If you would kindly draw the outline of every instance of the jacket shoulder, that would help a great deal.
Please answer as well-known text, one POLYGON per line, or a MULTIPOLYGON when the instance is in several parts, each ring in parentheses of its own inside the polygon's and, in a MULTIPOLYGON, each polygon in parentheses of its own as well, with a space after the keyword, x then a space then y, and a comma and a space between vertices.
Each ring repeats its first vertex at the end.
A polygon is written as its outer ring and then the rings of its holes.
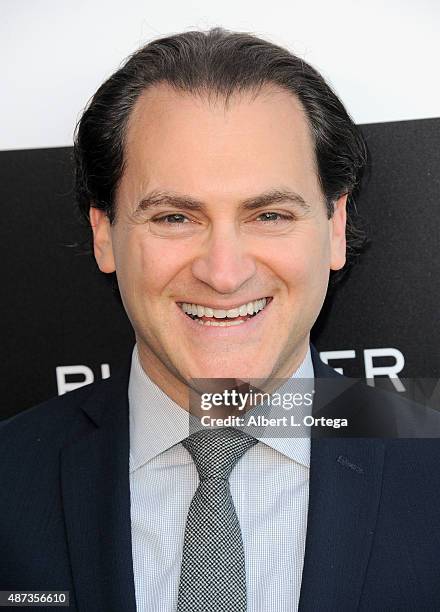
POLYGON ((35 443, 48 444, 58 446, 78 426, 87 427, 91 423, 82 407, 94 397, 99 397, 105 390, 111 379, 92 383, 63 395, 52 398, 25 410, 5 420, 0 423, 0 443, 1 455, 13 448, 21 447, 35 443))

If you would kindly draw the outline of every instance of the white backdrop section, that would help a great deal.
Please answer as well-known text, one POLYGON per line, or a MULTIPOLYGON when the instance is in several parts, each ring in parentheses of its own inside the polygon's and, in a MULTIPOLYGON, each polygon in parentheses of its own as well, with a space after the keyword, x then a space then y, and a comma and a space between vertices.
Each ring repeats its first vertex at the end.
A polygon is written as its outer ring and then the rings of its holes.
POLYGON ((64 0, 2 0, 0 34, 2 93, 0 97, 0 150, 64 146, 71 146, 74 126, 81 111, 100 83, 116 69, 124 58, 151 39, 184 30, 217 26, 252 32, 286 46, 319 69, 342 98, 357 123, 364 123, 423 118, 440 116, 440 80, 438 76, 440 3, 436 0, 334 0, 297 1, 293 0, 227 0, 212 2, 204 0, 179 0, 150 2, 138 0, 64 0))

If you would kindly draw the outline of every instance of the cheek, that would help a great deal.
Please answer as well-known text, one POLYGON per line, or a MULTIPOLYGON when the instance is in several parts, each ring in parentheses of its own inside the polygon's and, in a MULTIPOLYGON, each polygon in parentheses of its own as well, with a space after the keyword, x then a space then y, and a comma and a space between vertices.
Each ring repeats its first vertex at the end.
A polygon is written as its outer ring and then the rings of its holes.
POLYGON ((135 231, 124 242, 119 252, 120 256, 117 263, 126 278, 130 279, 134 291, 152 295, 159 295, 170 281, 179 273, 184 259, 178 248, 174 248, 166 241, 135 231))
POLYGON ((321 288, 326 281, 329 271, 329 261, 330 253, 328 241, 324 239, 320 233, 316 232, 307 236, 300 240, 295 240, 284 248, 274 251, 272 259, 273 265, 273 269, 280 276, 291 291, 301 288, 304 290, 308 288, 311 290, 321 288))

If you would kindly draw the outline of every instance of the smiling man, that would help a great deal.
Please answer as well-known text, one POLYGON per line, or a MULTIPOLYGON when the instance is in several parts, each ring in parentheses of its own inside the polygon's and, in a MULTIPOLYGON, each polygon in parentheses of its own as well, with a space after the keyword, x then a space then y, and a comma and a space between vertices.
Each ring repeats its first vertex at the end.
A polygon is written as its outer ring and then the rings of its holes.
MULTIPOLYGON (((310 343, 310 331, 322 307, 331 275, 346 267, 347 242, 353 238, 349 212, 366 163, 366 148, 361 135, 335 94, 313 68, 286 50, 250 35, 215 29, 208 32, 190 32, 151 42, 136 53, 98 89, 78 124, 75 146, 78 203, 90 225, 96 262, 103 273, 116 275, 120 294, 137 339, 129 364, 120 373, 24 412, 1 425, 0 486, 5 494, 0 502, 1 590, 69 591, 71 610, 98 612, 292 612, 439 609, 439 471, 430 469, 440 457, 438 440, 396 440, 403 423, 394 400, 353 385, 323 364, 310 343), (350 431, 326 437, 313 432, 264 435, 235 426, 192 429, 191 392, 200 392, 199 379, 215 382, 258 380, 264 390, 278 379, 286 384, 335 380, 341 388, 327 401, 317 394, 312 405, 320 423, 350 421, 350 431)), ((274 418, 279 433, 287 418, 274 418)), ((290 393, 291 408, 298 396, 290 393)))
POLYGON ((122 299, 136 334, 140 362, 147 375, 181 406, 188 402, 187 382, 193 378, 287 378, 299 368, 309 349, 309 332, 323 304, 331 268, 336 271, 345 264, 346 192, 332 200, 333 214, 329 216, 316 165, 313 139, 304 109, 291 93, 269 83, 257 90, 232 91, 226 106, 224 97, 215 98, 208 92, 183 92, 165 83, 152 86, 139 96, 130 116, 125 139, 125 168, 115 194, 115 220, 111 225, 106 209, 90 208, 96 259, 102 272, 116 272, 122 299))

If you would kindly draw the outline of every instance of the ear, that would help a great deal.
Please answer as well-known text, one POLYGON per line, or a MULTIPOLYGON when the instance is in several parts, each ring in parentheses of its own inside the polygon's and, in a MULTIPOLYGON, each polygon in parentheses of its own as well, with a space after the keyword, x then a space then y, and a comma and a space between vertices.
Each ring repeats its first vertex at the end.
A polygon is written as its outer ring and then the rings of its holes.
POLYGON ((90 209, 90 221, 93 233, 94 255, 99 268, 102 272, 111 273, 115 271, 115 265, 112 244, 111 231, 109 218, 103 210, 92 207, 90 209))
POLYGON ((348 194, 344 194, 335 202, 333 215, 330 221, 330 231, 331 251, 330 270, 339 270, 345 265, 346 259, 346 207, 348 194))

